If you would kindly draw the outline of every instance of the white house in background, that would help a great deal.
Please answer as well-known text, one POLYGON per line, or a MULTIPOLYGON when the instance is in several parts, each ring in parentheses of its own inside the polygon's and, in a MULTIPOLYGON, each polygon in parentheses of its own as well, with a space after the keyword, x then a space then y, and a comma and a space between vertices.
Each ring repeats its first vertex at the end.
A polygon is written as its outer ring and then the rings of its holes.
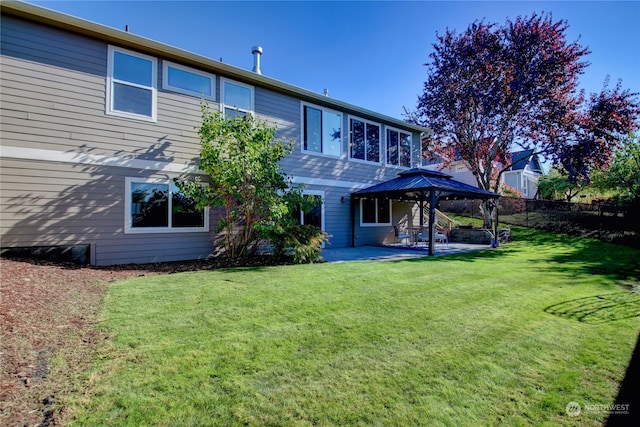
MULTIPOLYGON (((538 181, 543 172, 538 155, 533 153, 533 150, 523 150, 512 153, 512 166, 503 172, 501 179, 503 183, 522 193, 523 197, 531 199, 536 197, 538 190, 538 181)), ((444 168, 441 160, 438 156, 428 159, 423 159, 423 166, 429 169, 440 171, 452 175, 454 179, 470 185, 477 186, 477 181, 466 162, 456 155, 456 160, 450 163, 449 167, 444 168)))
POLYGON ((533 150, 524 150, 512 153, 512 166, 505 171, 502 176, 502 182, 507 185, 522 193, 524 198, 532 199, 536 197, 538 192, 538 181, 543 172, 540 160, 537 154, 533 154, 533 150))

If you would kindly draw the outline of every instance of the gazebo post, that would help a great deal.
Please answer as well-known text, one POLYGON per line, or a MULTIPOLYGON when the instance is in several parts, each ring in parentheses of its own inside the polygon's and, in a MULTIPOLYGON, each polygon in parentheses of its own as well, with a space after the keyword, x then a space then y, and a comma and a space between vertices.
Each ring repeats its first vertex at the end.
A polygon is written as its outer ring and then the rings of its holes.
POLYGON ((494 227, 495 227, 494 232, 495 243, 495 247, 497 247, 500 245, 499 232, 499 199, 496 199, 494 203, 495 203, 495 207, 496 215, 494 227))
POLYGON ((433 257, 434 253, 434 240, 435 218, 435 209, 437 196, 436 198, 436 192, 435 188, 431 188, 429 196, 429 244, 428 255, 433 257))

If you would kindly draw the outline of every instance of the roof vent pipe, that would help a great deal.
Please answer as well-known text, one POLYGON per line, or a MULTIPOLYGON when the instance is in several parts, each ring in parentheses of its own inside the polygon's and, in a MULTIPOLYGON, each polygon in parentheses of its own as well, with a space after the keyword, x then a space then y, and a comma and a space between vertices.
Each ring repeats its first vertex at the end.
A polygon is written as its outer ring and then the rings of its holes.
POLYGON ((258 74, 261 74, 260 63, 260 57, 263 51, 262 47, 258 46, 253 46, 252 49, 252 53, 254 56, 254 66, 252 71, 258 74))

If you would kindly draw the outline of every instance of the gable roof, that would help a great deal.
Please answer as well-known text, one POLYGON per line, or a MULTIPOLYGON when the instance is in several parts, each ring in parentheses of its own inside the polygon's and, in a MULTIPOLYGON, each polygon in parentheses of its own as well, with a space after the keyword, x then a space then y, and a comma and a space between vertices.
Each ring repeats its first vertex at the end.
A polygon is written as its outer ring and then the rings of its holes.
POLYGON ((537 154, 533 154, 534 150, 530 149, 516 152, 512 152, 512 166, 508 169, 513 171, 518 170, 524 170, 528 165, 532 171, 541 173, 542 169, 537 154))
POLYGON ((256 73, 140 36, 100 24, 55 11, 19 1, 0 1, 0 13, 15 16, 80 34, 122 47, 159 57, 216 74, 220 74, 246 83, 262 87, 321 106, 334 109, 375 121, 384 122, 405 130, 416 132, 430 132, 427 128, 416 125, 341 101, 256 73))
POLYGON ((397 178, 392 179, 352 193, 352 196, 359 198, 370 196, 382 196, 395 199, 412 200, 424 200, 428 198, 427 193, 434 191, 438 192, 438 197, 482 199, 488 199, 501 197, 498 194, 466 184, 456 180, 452 179, 452 176, 441 172, 420 168, 413 168, 405 172, 399 173, 397 178))

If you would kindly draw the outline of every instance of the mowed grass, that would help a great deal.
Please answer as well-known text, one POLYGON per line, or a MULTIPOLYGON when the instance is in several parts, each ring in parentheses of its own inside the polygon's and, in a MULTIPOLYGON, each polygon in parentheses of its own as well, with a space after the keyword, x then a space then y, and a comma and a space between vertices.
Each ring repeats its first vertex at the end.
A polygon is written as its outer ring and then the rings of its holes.
POLYGON ((393 262, 359 262, 193 272, 133 279, 113 285, 108 292, 100 324, 110 335, 90 376, 86 395, 70 403, 69 410, 78 425, 176 426, 181 425, 363 426, 436 425, 474 426, 481 425, 600 425, 608 415, 604 410, 584 410, 576 417, 568 416, 565 409, 570 401, 585 405, 613 405, 640 331, 640 295, 630 291, 639 278, 638 251, 595 241, 515 228, 515 241, 495 250, 460 255, 393 262))

